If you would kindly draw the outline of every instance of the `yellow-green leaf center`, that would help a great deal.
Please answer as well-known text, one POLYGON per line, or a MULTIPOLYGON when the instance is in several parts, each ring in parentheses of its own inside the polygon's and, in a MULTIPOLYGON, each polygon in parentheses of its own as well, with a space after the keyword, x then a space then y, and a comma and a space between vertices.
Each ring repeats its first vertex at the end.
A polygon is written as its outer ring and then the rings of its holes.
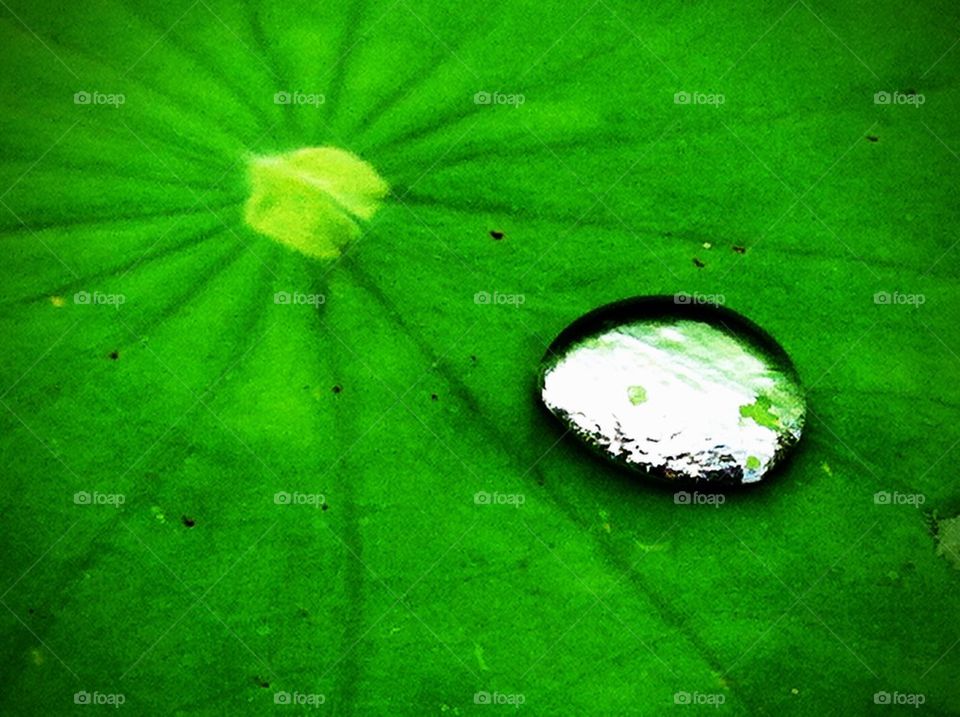
POLYGON ((252 157, 249 167, 251 191, 244 213, 246 223, 257 231, 308 256, 325 259, 338 257, 348 243, 360 235, 360 222, 369 220, 377 211, 390 188, 370 165, 352 153, 333 147, 300 148, 286 154, 252 157))

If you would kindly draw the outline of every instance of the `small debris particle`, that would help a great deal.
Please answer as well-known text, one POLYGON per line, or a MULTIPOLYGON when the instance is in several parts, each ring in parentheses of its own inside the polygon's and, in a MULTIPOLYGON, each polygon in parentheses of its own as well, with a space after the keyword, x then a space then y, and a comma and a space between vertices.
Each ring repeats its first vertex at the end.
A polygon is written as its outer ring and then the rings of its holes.
POLYGON ((659 543, 659 542, 651 544, 642 543, 634 538, 634 543, 639 550, 645 553, 654 552, 663 552, 669 547, 669 543, 659 543))
POLYGON ((705 264, 698 258, 694 257, 693 260, 693 264, 698 268, 704 268, 705 264))
POLYGON ((119 352, 115 350, 108 355, 111 360, 115 360, 119 359, 119 352))
POLYGON ((709 242, 705 242, 702 244, 703 248, 708 250, 712 248, 712 244, 709 242))
POLYGON ((336 394, 340 394, 342 391, 342 387, 339 385, 334 385, 332 389, 333 393, 336 394))
POLYGON ((874 135, 869 135, 865 138, 869 141, 875 143, 879 141, 879 137, 874 135))
POLYGON ((736 245, 732 247, 733 251, 741 255, 746 253, 746 248, 742 246, 738 245, 736 245))
POLYGON ((255 676, 253 679, 256 684, 260 687, 264 689, 269 688, 270 684, 269 682, 265 680, 258 676, 255 676))
POLYGON ((329 510, 329 505, 325 500, 321 505, 321 511, 325 511, 329 510))
POLYGON ((59 308, 65 306, 65 300, 60 296, 50 296, 50 301, 53 306, 59 308))
POLYGON ((489 233, 493 239, 498 241, 504 239, 504 232, 496 230, 491 230, 489 233))
POLYGON ((936 533, 938 544, 937 553, 949 561, 955 568, 960 569, 960 516, 949 519, 938 520, 936 524, 936 533))
POLYGON ((628 387, 628 398, 632 405, 639 405, 647 401, 647 393, 645 387, 638 385, 628 387))
POLYGON ((434 394, 431 394, 431 400, 434 401, 438 401, 438 396, 436 393, 432 393, 434 394))
POLYGON ((483 647, 475 643, 474 654, 477 660, 479 668, 483 671, 489 671, 489 668, 484 659, 484 651, 483 647))
POLYGON ((185 527, 190 528, 194 527, 196 523, 195 520, 185 515, 180 518, 182 523, 185 527))

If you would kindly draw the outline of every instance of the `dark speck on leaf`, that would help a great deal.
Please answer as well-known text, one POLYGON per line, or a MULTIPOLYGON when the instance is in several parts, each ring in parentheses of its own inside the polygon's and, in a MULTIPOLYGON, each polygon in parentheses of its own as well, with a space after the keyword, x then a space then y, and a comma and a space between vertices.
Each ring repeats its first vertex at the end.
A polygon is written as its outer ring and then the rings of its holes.
POLYGON ((195 520, 185 515, 181 519, 182 524, 188 528, 194 527, 196 523, 195 520))
POLYGON ((324 511, 330 510, 329 509, 329 504, 324 501, 321 506, 321 510, 324 511))
POLYGON ((504 238, 504 234, 502 231, 492 230, 489 233, 491 237, 495 240, 500 240, 504 238))
POLYGON ((432 393, 434 394, 431 394, 431 400, 436 401, 438 401, 438 396, 436 393, 432 393))
POLYGON ((741 255, 746 253, 746 248, 742 246, 737 245, 732 247, 733 251, 741 255))
POLYGON ((342 389, 340 385, 334 385, 332 389, 333 393, 337 394, 341 393, 342 389))
POLYGON ((119 359, 119 352, 115 350, 116 351, 112 351, 109 355, 110 359, 115 360, 119 359))
POLYGON ((870 135, 866 137, 868 141, 875 143, 879 141, 879 137, 874 135, 870 135))
POLYGON ((703 268, 706 266, 705 265, 702 261, 695 257, 693 260, 694 265, 698 268, 703 268))
POLYGON ((476 355, 472 355, 471 354, 470 359, 472 363, 476 363, 477 361, 477 357, 476 355))
POLYGON ((264 680, 261 677, 257 676, 253 678, 255 683, 260 687, 265 689, 269 688, 270 684, 268 681, 264 680))

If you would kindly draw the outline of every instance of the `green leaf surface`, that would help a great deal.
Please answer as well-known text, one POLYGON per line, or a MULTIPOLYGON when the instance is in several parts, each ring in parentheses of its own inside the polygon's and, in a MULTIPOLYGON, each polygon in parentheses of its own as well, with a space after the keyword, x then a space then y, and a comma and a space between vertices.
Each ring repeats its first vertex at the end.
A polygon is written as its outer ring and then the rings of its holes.
POLYGON ((0 2, 2 162, 0 166, 0 455, 2 459, 2 701, 4 714, 87 714, 74 694, 121 695, 134 714, 262 714, 266 712, 411 715, 512 713, 551 714, 660 714, 684 699, 722 701, 718 714, 859 714, 882 709, 883 695, 923 695, 925 710, 944 715, 960 711, 957 571, 937 526, 960 513, 956 476, 960 311, 956 302, 960 108, 956 7, 948 3, 688 3, 432 2, 49 2, 0 2), (535 400, 536 364, 558 331, 594 307, 633 295, 710 295, 767 329, 789 352, 810 393, 806 433, 792 461, 764 487, 711 503, 685 502, 606 466, 565 436, 535 400), (361 157, 392 189, 344 254, 319 262, 258 233, 244 221, 250 157, 278 156, 305 147, 337 147, 361 157), (323 694, 322 707, 276 705, 323 694))

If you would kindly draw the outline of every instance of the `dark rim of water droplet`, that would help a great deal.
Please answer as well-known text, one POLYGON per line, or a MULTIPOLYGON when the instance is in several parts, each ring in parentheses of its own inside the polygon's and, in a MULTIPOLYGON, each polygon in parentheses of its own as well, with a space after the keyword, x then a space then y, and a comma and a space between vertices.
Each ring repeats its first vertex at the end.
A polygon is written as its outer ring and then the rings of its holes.
POLYGON ((678 303, 676 296, 655 295, 629 298, 598 307, 572 322, 554 339, 544 355, 539 373, 539 389, 543 389, 544 375, 570 347, 588 337, 614 329, 625 324, 643 321, 672 320, 678 319, 703 322, 711 325, 723 327, 730 333, 746 339, 756 348, 776 360, 777 367, 789 374, 799 386, 799 377, 790 357, 773 336, 746 317, 726 307, 704 303, 678 303))

